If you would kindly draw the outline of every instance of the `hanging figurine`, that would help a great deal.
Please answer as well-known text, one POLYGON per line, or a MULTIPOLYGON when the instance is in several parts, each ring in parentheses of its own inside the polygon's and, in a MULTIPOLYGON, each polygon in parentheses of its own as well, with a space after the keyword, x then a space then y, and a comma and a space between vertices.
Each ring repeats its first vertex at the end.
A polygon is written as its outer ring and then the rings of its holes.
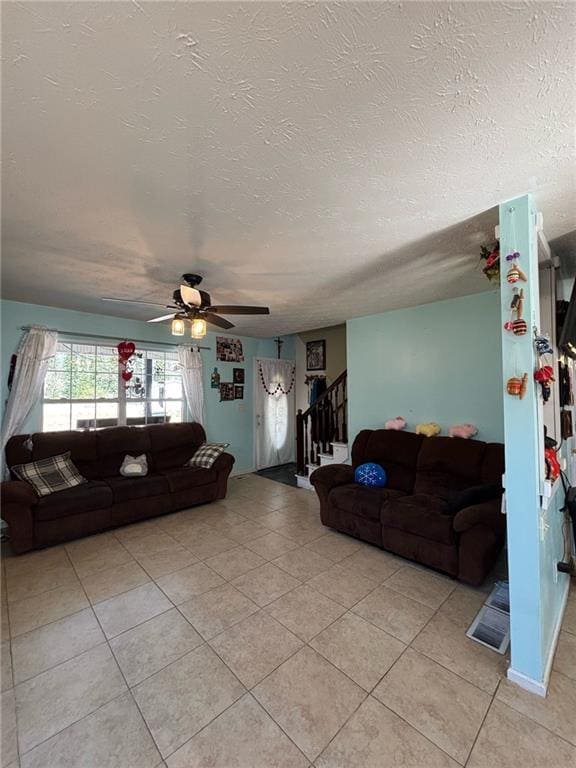
POLYGON ((536 335, 534 339, 534 343, 536 351, 539 356, 547 355, 548 354, 553 355, 554 353, 553 349, 550 342, 549 336, 544 334, 536 335))
POLYGON ((504 324, 505 330, 511 331, 518 336, 525 335, 527 332, 527 322, 522 318, 523 309, 524 293, 522 288, 519 292, 515 287, 510 309, 511 311, 511 319, 504 324))
POLYGON ((522 377, 511 377, 508 381, 506 386, 508 395, 517 396, 521 400, 523 399, 527 391, 528 375, 527 373, 524 373, 522 377))
POLYGON ((548 365, 544 365, 539 367, 534 373, 534 380, 540 384, 544 404, 547 403, 551 395, 551 389, 550 382, 554 382, 554 370, 552 366, 548 365))
POLYGON ((515 251, 506 255, 506 261, 511 263, 506 276, 507 283, 515 283, 519 281, 527 282, 526 276, 517 263, 517 259, 521 258, 519 251, 515 251))

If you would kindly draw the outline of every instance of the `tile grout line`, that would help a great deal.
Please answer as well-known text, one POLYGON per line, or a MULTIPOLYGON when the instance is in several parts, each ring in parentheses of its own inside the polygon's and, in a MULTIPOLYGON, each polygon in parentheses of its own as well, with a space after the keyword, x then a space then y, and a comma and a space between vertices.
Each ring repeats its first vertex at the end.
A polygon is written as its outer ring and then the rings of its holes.
MULTIPOLYGON (((391 574, 382 582, 377 583, 375 587, 368 593, 350 607, 344 605, 333 599, 328 596, 324 595, 323 596, 330 600, 333 600, 333 602, 343 609, 343 613, 339 616, 337 618, 306 641, 297 635, 295 635, 303 644, 301 647, 279 664, 270 672, 258 683, 250 689, 246 689, 246 686, 239 679, 239 681, 243 688, 243 689, 248 692, 242 695, 249 695, 255 700, 252 692, 254 688, 265 680, 268 676, 272 674, 289 659, 305 647, 309 648, 317 653, 319 653, 310 644, 316 637, 338 621, 342 618, 348 615, 358 616, 359 615, 354 613, 353 609, 360 602, 377 590, 379 587, 386 586, 386 581, 396 574, 403 566, 405 565, 401 564, 398 569, 391 574)), ((456 584, 451 591, 442 602, 434 611, 434 612, 430 618, 422 628, 418 632, 411 641, 407 644, 400 640, 400 642, 404 643, 405 647, 401 654, 372 688, 368 693, 351 678, 347 674, 347 673, 340 669, 328 659, 327 659, 320 654, 318 655, 320 656, 339 672, 344 675, 347 679, 351 680, 362 692, 366 694, 359 706, 365 701, 368 696, 372 696, 374 690, 380 683, 384 678, 397 663, 401 659, 405 652, 408 647, 412 647, 412 644, 421 633, 428 625, 434 618, 438 613, 445 602, 449 599, 456 589, 457 585, 456 584)), ((199 637, 202 641, 201 643, 190 651, 188 651, 178 658, 173 660, 167 664, 163 667, 153 673, 143 680, 138 682, 136 685, 138 685, 145 680, 149 679, 152 675, 157 673, 161 671, 172 664, 176 663, 179 660, 188 654, 193 652, 204 645, 207 645, 218 657, 227 668, 231 670, 229 671, 238 679, 233 671, 219 655, 215 649, 210 645, 210 641, 216 637, 223 633, 245 620, 244 618, 239 620, 229 627, 227 627, 209 639, 207 639, 197 630, 192 621, 182 614, 179 606, 172 602, 170 598, 166 595, 167 598, 172 605, 185 620, 189 624, 190 624, 195 631, 198 632, 199 637)), ((315 576, 319 575, 325 572, 331 568, 336 565, 341 565, 342 562, 348 558, 346 557, 350 557, 355 553, 352 553, 344 558, 334 561, 330 558, 325 558, 330 561, 330 565, 325 569, 316 574, 308 579, 303 581, 293 588, 279 597, 263 606, 255 604, 258 612, 263 612, 275 621, 282 625, 284 629, 294 635, 295 633, 272 616, 268 613, 267 608, 275 602, 291 592, 297 589, 304 584, 310 586, 308 582, 315 578, 315 576)), ((114 537, 120 544, 130 555, 133 561, 138 563, 138 564, 148 576, 150 579, 151 583, 153 583, 165 594, 161 587, 157 583, 155 578, 148 573, 144 567, 139 563, 137 559, 128 548, 124 544, 121 540, 120 540, 113 534, 114 537)), ((314 542, 326 535, 329 531, 329 528, 327 530, 314 539, 302 543, 292 540, 295 545, 295 549, 290 551, 296 551, 304 549, 305 550, 314 542)), ((239 589, 232 583, 232 580, 228 578, 223 576, 209 566, 206 561, 215 555, 211 555, 204 559, 200 558, 199 561, 203 563, 212 571, 218 574, 218 576, 224 580, 224 584, 227 584, 231 586, 235 589, 239 589)), ((116 664, 120 671, 128 690, 131 694, 132 700, 135 701, 132 694, 132 690, 128 684, 124 675, 124 674, 119 666, 113 651, 110 645, 110 640, 114 639, 116 638, 107 638, 104 632, 105 641, 109 647, 116 664)), ((119 637, 127 632, 152 620, 158 616, 163 614, 172 609, 171 607, 165 611, 142 622, 122 632, 114 637, 119 637)), ((196 557, 188 548, 176 539, 171 534, 164 530, 160 529, 162 533, 168 535, 174 542, 176 546, 181 546, 193 556, 196 557)), ((358 617, 361 619, 371 624, 380 631, 383 632, 390 637, 399 640, 399 638, 396 638, 385 630, 379 627, 363 617, 358 617)), ((202 728, 197 733, 201 732, 203 730, 228 709, 236 703, 240 699, 238 699, 227 708, 220 713, 202 728)), ((101 627, 100 621, 96 615, 93 607, 99 603, 92 603, 89 599, 88 606, 92 611, 95 616, 99 626, 101 627)), ((240 547, 247 549, 250 547, 246 547, 246 542, 238 542, 232 538, 236 545, 233 549, 240 547)), ((258 701, 258 705, 264 709, 272 720, 280 729, 284 732, 282 728, 267 711, 263 705, 258 701)), ((486 713, 485 718, 490 710, 494 700, 495 700, 496 693, 498 686, 492 695, 492 699, 486 713)), ((262 525, 265 529, 267 526, 261 523, 258 523, 258 521, 250 518, 245 518, 244 522, 251 522, 262 525)), ((274 565, 284 571, 283 567, 278 565, 268 558, 264 558, 266 562, 274 565)), ((206 594, 211 591, 225 585, 222 584, 211 588, 199 594, 206 594)), ((214 533, 219 535, 226 536, 227 535, 226 531, 223 532, 216 529, 212 529, 214 533)), ((285 536, 277 530, 268 528, 270 533, 275 533, 286 538, 290 538, 285 536)), ((149 732, 150 732, 145 719, 142 714, 136 702, 135 703, 138 710, 147 727, 149 732)), ((263 567, 264 564, 250 569, 243 573, 249 573, 249 572, 258 568, 263 567)), ((338 730, 333 738, 335 738, 342 729, 346 723, 343 724, 338 730)), ((84 586, 80 580, 80 585, 87 598, 87 595, 84 586)), ((460 678, 469 684, 474 685, 474 684, 464 678, 460 678)), ((418 729, 408 723, 408 725, 419 733, 418 729)), ((274 509, 271 511, 283 511, 283 508, 279 508, 278 509, 274 509)), ((433 662, 441 665, 439 666, 445 666, 438 662, 434 659, 432 659, 433 662)), ((443 667, 453 674, 458 674, 452 671, 446 667, 443 667)), ((72 562, 72 567, 77 576, 77 573, 75 567, 72 562)), ((124 594, 134 588, 131 588, 119 594, 124 594)), ((286 570, 285 572, 293 578, 296 578, 286 570)), ((66 549, 65 550, 69 561, 71 559, 66 549)), ((240 574, 233 577, 234 579, 245 574, 240 574)), ((156 535, 154 531, 150 534, 145 534, 153 536, 156 535)), ((482 725, 481 726, 475 739, 477 739, 481 729, 482 725)), ((183 569, 178 569, 170 573, 175 573, 183 569)), ((161 574, 163 575, 156 578, 161 578, 166 575, 171 575, 169 574, 161 574)), ((294 743, 287 733, 286 735, 292 743, 294 743)), ((81 611, 77 611, 69 615, 74 615, 81 611)), ((262 537, 260 536, 255 539, 248 539, 252 541, 262 537)), ((318 590, 313 590, 315 591, 322 595, 322 593, 318 590)), ((188 601, 184 600, 180 605, 182 605, 188 601)), ((111 599, 119 595, 115 595, 110 598, 104 599, 111 599)), ((423 603, 420 604, 430 608, 432 606, 427 606, 423 603)), ((308 762, 309 759, 305 754, 304 756, 308 762)), ((93 712, 84 716, 89 717, 93 712)), ((387 587, 396 591, 394 587, 387 587)), ((125 691, 121 694, 118 694, 118 696, 124 695, 125 691)), ((379 701, 379 703, 386 707, 386 705, 379 701)), ((484 689, 477 688, 485 693, 484 689)), ((431 739, 427 739, 432 743, 435 744, 431 739)), ((296 748, 301 752, 301 751, 295 743, 296 748)), ((284 555, 280 555, 275 558, 276 559, 284 555)), ((316 759, 321 755, 323 751, 318 755, 316 759)), ((262 534, 263 537, 269 534, 262 534)), ((426 738, 427 738, 424 734, 420 734, 426 738)), ((301 580, 297 577, 296 577, 299 582, 301 580)), ((48 624, 55 623, 53 622, 48 622, 48 624)), ((100 707, 93 711, 96 712, 100 707)), ((290 509, 289 505, 286 509, 290 509)), ((193 595, 191 599, 197 595, 193 595)), ((54 621, 58 621, 62 619, 58 619, 54 621)), ((190 738, 194 738, 195 734, 190 738)), ((240 526, 244 523, 239 523, 240 526)), ((156 743, 153 738, 152 738, 154 743, 156 743)), ((404 593, 399 592, 400 595, 404 593)), ((104 704, 100 706, 107 706, 104 704)), ((190 739, 189 740, 183 743, 187 743, 190 739)), ((185 568, 190 566, 184 566, 185 568)), ((136 586, 142 586, 141 584, 136 586)), ((59 589, 56 586, 55 589, 59 589)), ((98 602, 104 602, 103 600, 98 602)), ((86 610, 85 608, 80 610, 86 610)), ((61 618, 67 618, 66 616, 61 618)), ((31 632, 36 630, 30 630, 31 632)), ((22 633, 23 635, 28 633, 22 633)), ((98 646, 92 646, 93 648, 98 646)), ((349 717, 346 722, 350 719, 349 717)), ((80 718, 81 720, 85 718, 80 718)), ((328 745, 326 745, 325 750, 328 745)), ((40 627, 35 629, 42 628, 40 627)), ((194 565, 194 563, 190 565, 194 565)), ((309 587, 313 589, 313 587, 309 587)), ((68 728, 69 726, 65 726, 68 728)), ((436 747, 440 749, 440 747, 436 747)), ((11 638, 11 631, 10 636, 11 638)), ((353 715, 349 716, 352 717, 353 715)))
MULTIPOLYGON (((92 606, 90 605, 93 614, 105 638, 105 643, 124 682, 126 690, 121 692, 118 696, 114 697, 83 717, 69 724, 64 728, 53 734, 47 739, 40 743, 44 743, 54 736, 64 732, 68 728, 73 725, 92 715, 97 711, 108 704, 112 701, 127 693, 129 693, 131 699, 136 707, 158 753, 162 759, 161 753, 142 713, 134 697, 121 668, 111 647, 109 641, 97 615, 92 606)), ((79 578, 74 564, 66 549, 66 553, 77 576, 79 578)), ((82 589, 85 591, 83 585, 81 584, 82 589)), ((87 594, 85 594, 88 600, 87 594)))

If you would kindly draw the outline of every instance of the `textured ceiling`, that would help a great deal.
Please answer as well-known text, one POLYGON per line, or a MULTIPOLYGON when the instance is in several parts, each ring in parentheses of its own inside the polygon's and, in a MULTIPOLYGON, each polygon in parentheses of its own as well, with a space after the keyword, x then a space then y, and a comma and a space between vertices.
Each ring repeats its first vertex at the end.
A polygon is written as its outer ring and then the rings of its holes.
POLYGON ((549 238, 561 237, 574 228, 575 4, 507 2, 244 3, 28 2, 3 4, 3 297, 144 320, 156 314, 152 308, 102 304, 102 294, 167 301, 183 270, 202 273, 216 303, 267 303, 273 312, 270 318, 238 318, 242 333, 268 335, 331 325, 356 316, 484 290, 489 286, 477 270, 479 244, 492 236, 498 202, 527 191, 535 192, 549 238))

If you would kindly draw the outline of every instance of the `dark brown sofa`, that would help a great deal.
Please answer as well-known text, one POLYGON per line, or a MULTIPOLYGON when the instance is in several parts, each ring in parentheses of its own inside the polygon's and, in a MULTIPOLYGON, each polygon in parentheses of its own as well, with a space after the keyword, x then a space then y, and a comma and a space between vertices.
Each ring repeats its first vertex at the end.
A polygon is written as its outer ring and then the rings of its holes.
POLYGON ((88 483, 39 498, 29 483, 15 479, 1 483, 1 516, 8 525, 12 548, 17 553, 47 546, 225 497, 228 477, 234 464, 234 457, 226 453, 222 454, 210 469, 185 467, 186 463, 206 438, 203 427, 196 423, 151 425, 146 427, 118 427, 88 432, 69 431, 13 436, 6 445, 6 460, 9 467, 45 458, 70 451, 72 460, 88 483), (127 478, 118 473, 125 454, 138 455, 147 454, 148 472, 147 477, 127 478))
POLYGON ((328 526, 435 569, 473 585, 481 584, 493 565, 505 541, 505 518, 501 511, 501 479, 504 469, 504 445, 447 437, 425 437, 408 432, 388 430, 363 430, 355 439, 352 450, 352 465, 328 465, 315 470, 310 478, 320 500, 322 522, 328 526), (372 488, 354 483, 354 469, 365 461, 383 465, 389 478, 385 488, 372 488))

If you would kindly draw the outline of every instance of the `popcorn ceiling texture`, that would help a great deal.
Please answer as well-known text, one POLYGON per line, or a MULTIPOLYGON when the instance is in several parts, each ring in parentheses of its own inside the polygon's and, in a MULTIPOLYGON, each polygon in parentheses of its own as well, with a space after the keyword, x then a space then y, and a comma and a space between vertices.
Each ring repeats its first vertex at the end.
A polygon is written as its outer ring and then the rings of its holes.
POLYGON ((574 228, 575 4, 571 3, 267 2, 134 2, 6 3, 3 7, 3 297, 143 320, 155 315, 154 308, 102 304, 102 294, 168 301, 182 271, 200 271, 215 302, 269 303, 271 318, 237 318, 241 333, 266 336, 328 325, 353 317, 489 289, 477 268, 479 244, 492 237, 500 201, 531 190, 544 214, 548 238, 561 237, 574 228))

